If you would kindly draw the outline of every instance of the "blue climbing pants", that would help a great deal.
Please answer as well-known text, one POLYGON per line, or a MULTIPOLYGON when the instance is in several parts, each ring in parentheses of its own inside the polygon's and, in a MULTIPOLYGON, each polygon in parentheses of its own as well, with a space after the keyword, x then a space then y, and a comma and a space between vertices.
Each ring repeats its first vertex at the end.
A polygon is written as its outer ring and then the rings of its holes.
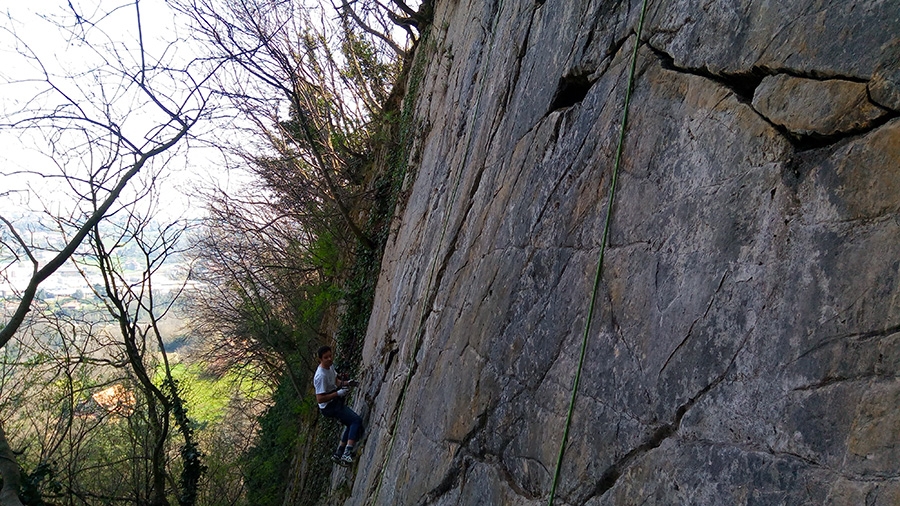
POLYGON ((345 443, 349 440, 358 441, 362 434, 363 429, 362 424, 362 418, 350 408, 346 406, 343 399, 339 397, 329 402, 325 407, 320 409, 321 413, 327 417, 336 419, 345 426, 344 430, 341 437, 341 442, 345 443))

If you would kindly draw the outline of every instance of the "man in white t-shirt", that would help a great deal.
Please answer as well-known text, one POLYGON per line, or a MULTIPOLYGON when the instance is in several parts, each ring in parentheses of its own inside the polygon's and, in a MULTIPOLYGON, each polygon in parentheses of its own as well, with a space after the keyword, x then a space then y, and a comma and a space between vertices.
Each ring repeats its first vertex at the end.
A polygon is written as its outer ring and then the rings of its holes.
POLYGON ((339 377, 333 367, 333 352, 330 346, 323 346, 316 352, 319 364, 314 376, 314 383, 316 399, 321 412, 324 416, 339 420, 345 427, 341 437, 341 441, 332 458, 335 463, 347 467, 353 463, 353 453, 355 444, 362 435, 362 418, 351 409, 345 405, 344 398, 349 392, 348 387, 353 385, 345 378, 339 377))

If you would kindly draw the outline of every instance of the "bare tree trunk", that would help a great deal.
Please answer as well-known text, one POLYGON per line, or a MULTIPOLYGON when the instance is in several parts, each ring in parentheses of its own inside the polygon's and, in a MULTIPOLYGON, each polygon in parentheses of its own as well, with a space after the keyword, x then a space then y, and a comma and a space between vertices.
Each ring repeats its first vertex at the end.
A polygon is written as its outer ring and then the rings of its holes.
POLYGON ((152 450, 151 461, 152 466, 153 490, 151 497, 151 502, 152 506, 170 506, 166 495, 166 479, 167 475, 165 465, 165 442, 168 435, 168 410, 164 408, 165 414, 162 419, 157 411, 155 398, 148 394, 149 419, 154 433, 155 444, 152 450))
POLYGON ((166 443, 171 432, 170 416, 174 416, 175 426, 185 440, 181 450, 183 465, 178 493, 178 503, 182 506, 195 506, 200 479, 205 470, 201 460, 202 454, 193 438, 193 429, 185 405, 172 374, 159 322, 152 281, 154 267, 172 252, 180 233, 170 236, 163 235, 152 245, 145 243, 143 237, 150 225, 149 220, 143 220, 132 213, 129 220, 134 242, 142 252, 145 270, 143 280, 137 289, 122 282, 125 275, 118 271, 114 261, 115 253, 105 247, 99 227, 95 227, 91 238, 95 256, 104 282, 109 313, 118 321, 128 361, 147 400, 148 414, 155 441, 151 457, 153 480, 152 504, 169 506, 165 486, 170 474, 166 466, 166 443), (160 387, 154 383, 153 372, 145 362, 145 355, 148 351, 147 344, 154 340, 163 366, 164 378, 160 387))
POLYGON ((110 255, 103 246, 99 229, 95 226, 92 238, 100 270, 103 277, 111 313, 118 321, 128 360, 143 392, 147 400, 148 416, 154 439, 151 453, 152 479, 151 506, 169 506, 166 494, 165 444, 168 437, 169 429, 168 418, 172 408, 165 396, 154 384, 143 362, 143 356, 137 342, 139 329, 138 324, 130 319, 127 305, 123 300, 114 280, 114 269, 110 255))
POLYGON ((0 474, 3 480, 3 485, 0 491, 0 506, 23 506, 17 494, 20 487, 21 475, 20 468, 10 447, 6 438, 2 423, 0 423, 0 474))

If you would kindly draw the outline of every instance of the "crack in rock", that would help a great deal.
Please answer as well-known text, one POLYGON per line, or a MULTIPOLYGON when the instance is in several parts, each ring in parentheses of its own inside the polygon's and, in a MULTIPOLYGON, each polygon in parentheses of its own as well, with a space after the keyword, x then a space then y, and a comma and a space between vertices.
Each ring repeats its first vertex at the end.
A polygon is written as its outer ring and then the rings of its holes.
POLYGON ((657 426, 653 433, 640 444, 633 448, 622 457, 606 468, 592 489, 583 497, 578 498, 574 503, 583 504, 595 497, 601 496, 614 487, 623 472, 636 460, 650 451, 658 447, 667 439, 675 435, 679 429, 682 421, 687 412, 699 401, 717 386, 723 382, 733 367, 738 356, 741 352, 752 334, 752 329, 746 335, 729 362, 720 375, 684 403, 677 408, 672 422, 667 423, 657 426))
POLYGON ((747 104, 764 120, 783 135, 798 152, 822 148, 872 131, 900 116, 900 112, 889 109, 871 100, 866 81, 853 76, 812 74, 788 69, 761 67, 754 67, 744 72, 716 73, 705 67, 693 68, 678 66, 673 56, 648 42, 647 46, 660 60, 663 69, 696 76, 711 80, 731 90, 741 102, 747 104), (777 103, 770 106, 760 93, 771 96, 771 82, 789 82, 794 84, 794 92, 785 91, 774 99, 777 103), (825 90, 831 90, 832 102, 830 109, 823 104, 822 96, 825 90), (798 121, 806 120, 811 116, 819 120, 810 125, 801 125, 798 121), (809 102, 805 107, 797 107, 797 102, 809 102))

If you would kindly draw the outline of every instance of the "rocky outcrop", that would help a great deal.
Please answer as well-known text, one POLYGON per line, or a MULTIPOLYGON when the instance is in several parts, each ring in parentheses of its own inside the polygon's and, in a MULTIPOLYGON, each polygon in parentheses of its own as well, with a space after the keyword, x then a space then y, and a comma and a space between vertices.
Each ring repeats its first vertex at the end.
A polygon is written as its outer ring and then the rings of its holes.
POLYGON ((875 70, 872 78, 869 82, 869 92, 874 102, 886 108, 900 111, 900 42, 895 40, 883 49, 881 60, 875 70))
POLYGON ((821 80, 798 78, 783 74, 765 77, 755 91, 752 104, 755 110, 772 122, 783 127, 796 136, 832 136, 870 128, 880 119, 887 115, 888 111, 877 106, 868 99, 867 84, 837 79, 821 80))
POLYGON ((367 418, 368 432, 346 505, 545 504, 550 493, 597 268, 632 48, 639 43, 638 64, 603 270, 554 504, 896 504, 900 498, 900 200, 900 118, 894 48, 900 36, 900 14, 892 2, 651 1, 641 39, 634 37, 641 5, 635 2, 437 0, 433 27, 417 49, 416 127, 406 203, 398 212, 384 259, 364 353, 366 391, 354 403, 367 418))

